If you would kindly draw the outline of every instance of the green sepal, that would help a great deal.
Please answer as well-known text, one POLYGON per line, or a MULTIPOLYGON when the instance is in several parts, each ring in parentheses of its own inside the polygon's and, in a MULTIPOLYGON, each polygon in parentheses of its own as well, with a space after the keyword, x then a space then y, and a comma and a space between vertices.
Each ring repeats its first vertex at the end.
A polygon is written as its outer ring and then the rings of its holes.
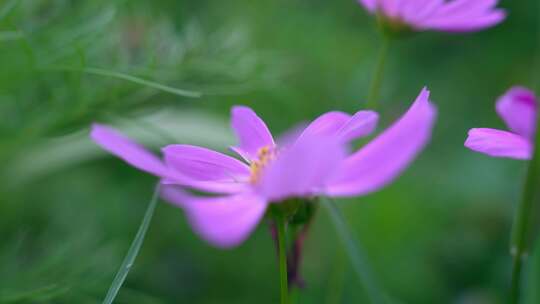
POLYGON ((267 212, 266 217, 273 218, 277 216, 285 218, 287 223, 293 225, 302 225, 309 222, 315 213, 316 209, 316 198, 291 198, 277 203, 272 203, 267 212))

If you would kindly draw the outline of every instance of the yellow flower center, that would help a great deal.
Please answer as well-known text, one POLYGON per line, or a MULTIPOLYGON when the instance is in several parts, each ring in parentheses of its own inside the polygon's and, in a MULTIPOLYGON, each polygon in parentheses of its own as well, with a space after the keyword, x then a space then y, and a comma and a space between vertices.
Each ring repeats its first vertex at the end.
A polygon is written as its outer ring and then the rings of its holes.
POLYGON ((266 166, 272 161, 276 159, 277 153, 275 148, 270 146, 266 146, 259 149, 257 153, 257 158, 251 162, 250 167, 250 177, 249 182, 253 184, 257 182, 260 179, 261 173, 266 166))

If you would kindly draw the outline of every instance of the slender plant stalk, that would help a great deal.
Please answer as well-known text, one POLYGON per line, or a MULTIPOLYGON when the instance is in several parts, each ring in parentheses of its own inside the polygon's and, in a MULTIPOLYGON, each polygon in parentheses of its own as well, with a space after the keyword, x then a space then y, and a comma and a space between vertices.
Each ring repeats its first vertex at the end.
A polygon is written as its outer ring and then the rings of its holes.
POLYGON ((281 214, 276 217, 276 224, 278 241, 279 261, 280 280, 281 300, 281 304, 289 304, 288 280, 287 265, 286 245, 285 234, 285 220, 281 214))
MULTIPOLYGON (((540 203, 537 199, 538 189, 540 186, 540 132, 536 132, 535 143, 533 157, 529 163, 528 170, 523 193, 521 201, 517 208, 514 221, 511 243, 511 252, 513 260, 510 295, 511 303, 516 304, 519 302, 522 272, 524 260, 527 256, 530 245, 528 241, 529 235, 529 231, 532 227, 532 221, 534 206, 535 203, 540 203)), ((540 131, 540 116, 538 116, 536 129, 540 131)))
POLYGON ((371 109, 376 109, 378 104, 378 100, 380 96, 380 89, 382 85, 387 56, 389 51, 391 38, 384 34, 382 36, 383 41, 379 51, 377 62, 372 78, 367 102, 366 104, 366 108, 371 109))
MULTIPOLYGON (((531 244, 529 244, 530 233, 529 231, 532 227, 533 211, 537 210, 534 205, 540 203, 538 196, 540 194, 537 190, 540 186, 540 114, 537 117, 535 142, 533 156, 529 164, 528 170, 521 201, 518 206, 515 215, 513 226, 511 243, 512 267, 510 291, 510 304, 518 304, 520 299, 522 281, 521 283, 523 265, 528 255, 531 244)), ((533 77, 534 85, 537 90, 540 88, 538 69, 540 66, 540 53, 537 56, 533 77)), ((540 52, 540 23, 538 21, 537 40, 537 52, 540 52)))
POLYGON ((513 258, 512 265, 511 284, 510 291, 510 302, 511 304, 515 304, 519 303, 520 289, 521 276, 522 264, 523 261, 522 256, 518 256, 516 252, 513 251, 512 254, 513 258))
POLYGON ((103 304, 111 304, 114 300, 132 267, 135 260, 141 247, 155 210, 157 203, 159 200, 159 183, 155 186, 155 190, 136 235, 129 249, 127 254, 118 271, 113 281, 103 302, 103 304))
MULTIPOLYGON (((530 282, 531 286, 540 286, 540 247, 535 247, 537 248, 536 253, 534 257, 533 268, 534 269, 532 278, 530 282)), ((530 296, 532 300, 528 303, 539 303, 540 301, 540 290, 537 288, 532 288, 530 296)))
POLYGON ((353 268, 368 296, 370 303, 375 304, 383 303, 383 297, 372 276, 364 253, 359 244, 355 240, 352 233, 349 228, 341 211, 335 202, 329 198, 324 198, 325 204, 330 213, 330 215, 339 236, 345 245, 346 250, 353 266, 353 268))

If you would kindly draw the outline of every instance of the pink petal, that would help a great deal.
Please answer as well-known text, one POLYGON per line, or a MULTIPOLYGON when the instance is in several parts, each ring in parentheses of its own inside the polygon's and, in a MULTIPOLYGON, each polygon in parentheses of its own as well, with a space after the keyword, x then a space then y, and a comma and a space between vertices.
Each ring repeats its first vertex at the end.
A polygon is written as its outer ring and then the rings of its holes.
POLYGON ((389 17, 392 18, 398 17, 399 14, 400 2, 403 2, 403 0, 378 0, 379 4, 378 10, 379 8, 383 13, 384 11, 384 15, 389 17))
POLYGON ((447 2, 438 9, 436 13, 433 14, 434 17, 443 17, 460 16, 469 15, 487 12, 492 9, 497 5, 498 0, 455 0, 447 2))
POLYGON ((525 138, 519 135, 510 132, 493 129, 480 128, 478 129, 472 129, 469 131, 469 135, 465 143, 466 147, 474 151, 486 154, 493 157, 504 157, 518 159, 530 159, 532 154, 532 147, 530 142, 525 138))
POLYGON ((380 189, 395 179, 417 156, 429 141, 436 116, 436 109, 429 101, 429 91, 424 88, 414 103, 404 116, 393 125, 357 152, 347 158, 340 167, 339 172, 328 183, 326 193, 333 196, 349 196, 366 194, 380 189))
POLYGON ((236 159, 226 155, 201 147, 186 145, 170 145, 162 149, 166 164, 175 172, 177 172, 184 177, 179 184, 196 188, 200 190, 221 193, 235 193, 245 190, 247 186, 246 184, 249 178, 250 171, 248 166, 236 159))
POLYGON ((331 111, 333 112, 328 112, 320 116, 311 122, 305 129, 299 137, 312 136, 323 136, 330 137, 335 135, 352 117, 348 114, 343 112, 335 111, 331 111))
POLYGON ((122 159, 132 166, 159 177, 165 177, 168 175, 168 171, 166 167, 160 159, 142 146, 131 140, 113 128, 99 124, 93 124, 91 128, 90 136, 92 140, 104 149, 114 155, 122 159))
POLYGON ((414 27, 414 25, 423 20, 439 9, 440 6, 444 4, 444 0, 418 0, 414 1, 407 1, 403 6, 400 13, 400 17, 406 22, 410 24, 414 27))
POLYGON ((323 114, 316 119, 304 130, 299 138, 316 136, 331 137, 335 137, 347 142, 362 137, 366 136, 373 132, 376 127, 378 120, 378 113, 371 111, 359 111, 352 117, 344 112, 334 111, 323 114))
POLYGON ((277 138, 276 143, 277 147, 286 147, 291 145, 295 143, 294 142, 298 140, 305 130, 307 128, 308 124, 304 123, 299 123, 288 130, 277 138))
POLYGON ((511 89, 504 95, 498 99, 496 106, 497 111, 507 125, 509 129, 518 134, 528 138, 532 139, 535 133, 536 125, 536 119, 537 103, 535 94, 531 91, 522 87, 515 87, 511 89))
POLYGON ((333 174, 338 166, 345 156, 345 149, 342 143, 335 138, 321 137, 312 136, 314 137, 304 137, 293 145, 279 154, 277 159, 266 168, 261 177, 260 182, 256 186, 260 194, 272 202, 277 202, 287 198, 309 196, 320 193, 326 182, 333 174))
POLYGON ((337 133, 336 136, 346 142, 359 138, 364 137, 369 135, 376 129, 379 117, 377 113, 373 111, 359 111, 340 128, 337 133))
POLYGON ((503 10, 495 9, 498 0, 477 0, 473 1, 467 0, 454 0, 441 5, 437 10, 433 12, 427 17, 421 20, 417 24, 419 28, 440 30, 452 32, 462 32, 478 30, 487 27, 492 26, 504 20, 506 14, 503 10))
POLYGON ((244 106, 236 106, 232 108, 231 115, 232 115, 231 124, 234 131, 239 140, 239 145, 233 148, 234 151, 238 153, 247 160, 251 160, 257 158, 257 153, 262 147, 274 146, 274 141, 271 134, 263 120, 259 118, 253 110, 244 106))
POLYGON ((267 203, 260 197, 253 193, 247 192, 230 196, 214 197, 197 197, 189 194, 174 186, 162 185, 162 195, 164 199, 184 209, 191 225, 194 231, 202 238, 211 244, 218 247, 224 248, 228 248, 236 246, 242 243, 252 232, 263 217, 267 207, 267 203))
POLYGON ((501 22, 506 18, 506 12, 502 10, 492 10, 494 11, 487 12, 481 15, 471 16, 462 16, 458 18, 443 18, 443 17, 420 22, 417 27, 420 29, 430 29, 457 33, 464 32, 469 32, 481 30, 496 25, 501 22))
POLYGON ((377 8, 377 4, 378 0, 358 0, 358 2, 366 8, 369 12, 373 13, 375 12, 377 8))

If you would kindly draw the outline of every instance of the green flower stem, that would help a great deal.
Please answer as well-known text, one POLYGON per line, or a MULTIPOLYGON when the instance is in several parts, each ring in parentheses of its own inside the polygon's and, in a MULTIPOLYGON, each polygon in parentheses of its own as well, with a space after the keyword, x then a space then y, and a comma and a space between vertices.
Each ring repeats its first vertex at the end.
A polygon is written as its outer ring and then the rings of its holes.
POLYGON ((386 62, 387 57, 389 52, 391 38, 384 34, 382 36, 383 41, 378 55, 377 63, 374 70, 371 82, 366 108, 376 110, 380 93, 380 89, 382 84, 386 62))
POLYGON ((281 296, 281 304, 289 304, 288 280, 287 265, 286 245, 285 234, 285 227, 286 223, 283 215, 277 215, 275 219, 276 223, 278 241, 279 259, 280 282, 281 296))
MULTIPOLYGON (((523 264, 529 252, 531 245, 529 241, 530 233, 532 226, 532 220, 534 215, 535 205, 540 203, 538 200, 538 189, 540 186, 540 132, 536 132, 536 136, 533 157, 529 164, 527 176, 521 201, 517 208, 514 220, 511 243, 511 252, 513 260, 510 294, 510 303, 517 304, 519 301, 521 290, 521 281, 523 264)), ((540 115, 537 120, 537 130, 540 130, 540 115)))
POLYGON ((153 196, 148 206, 140 226, 124 260, 113 281, 103 302, 103 304, 111 304, 114 300, 125 280, 128 274, 131 269, 141 247, 155 210, 157 203, 159 200, 159 182, 155 188, 153 196))

